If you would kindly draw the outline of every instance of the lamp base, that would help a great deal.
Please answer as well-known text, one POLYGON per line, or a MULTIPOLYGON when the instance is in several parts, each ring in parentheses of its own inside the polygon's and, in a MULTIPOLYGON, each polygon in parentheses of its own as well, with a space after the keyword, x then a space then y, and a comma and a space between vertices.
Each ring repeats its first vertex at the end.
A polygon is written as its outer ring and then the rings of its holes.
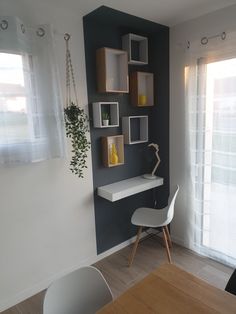
POLYGON ((144 173, 143 178, 151 180, 153 180, 157 178, 157 176, 150 174, 145 174, 144 173))

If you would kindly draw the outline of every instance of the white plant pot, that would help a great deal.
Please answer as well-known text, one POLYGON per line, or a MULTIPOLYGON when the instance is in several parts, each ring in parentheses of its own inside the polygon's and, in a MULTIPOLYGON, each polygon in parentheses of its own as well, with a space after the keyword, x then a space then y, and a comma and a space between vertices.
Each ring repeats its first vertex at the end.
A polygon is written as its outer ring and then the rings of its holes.
POLYGON ((103 126, 109 126, 109 120, 103 120, 103 126))

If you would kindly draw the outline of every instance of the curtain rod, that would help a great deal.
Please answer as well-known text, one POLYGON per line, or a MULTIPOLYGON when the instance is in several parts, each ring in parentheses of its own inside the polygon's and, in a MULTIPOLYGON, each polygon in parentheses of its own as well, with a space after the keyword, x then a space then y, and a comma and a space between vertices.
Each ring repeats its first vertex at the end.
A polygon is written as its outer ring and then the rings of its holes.
POLYGON ((226 38, 226 33, 225 31, 219 34, 214 35, 206 37, 206 36, 201 38, 201 43, 202 45, 206 45, 210 39, 219 38, 221 38, 221 40, 225 40, 226 38))
MULTIPOLYGON (((44 30, 43 26, 36 27, 32 26, 27 26, 28 29, 35 30, 37 35, 41 37, 43 37, 45 34, 45 28, 44 30)), ((64 38, 65 40, 67 39, 68 41, 71 37, 72 36, 68 33, 63 33, 59 32, 55 29, 53 29, 54 36, 55 35, 60 36, 64 38)))
MULTIPOLYGON (((46 31, 45 30, 43 26, 36 26, 38 27, 30 26, 26 26, 22 23, 21 25, 20 23, 20 27, 23 34, 26 32, 26 29, 34 30, 36 32, 37 36, 42 37, 44 36, 46 31)), ((0 21, 0 32, 1 30, 3 31, 8 29, 9 23, 6 19, 4 19, 0 21)), ((65 33, 63 34, 55 30, 53 30, 53 32, 56 36, 57 35, 68 38, 68 40, 70 39, 71 35, 67 33, 65 33)))
MULTIPOLYGON (((223 32, 215 35, 210 36, 206 36, 202 37, 200 41, 202 45, 207 45, 209 41, 210 40, 216 38, 220 38, 221 40, 225 40, 226 38, 226 33, 224 30, 223 32)), ((187 44, 187 49, 189 49, 191 45, 191 43, 188 39, 187 44)))

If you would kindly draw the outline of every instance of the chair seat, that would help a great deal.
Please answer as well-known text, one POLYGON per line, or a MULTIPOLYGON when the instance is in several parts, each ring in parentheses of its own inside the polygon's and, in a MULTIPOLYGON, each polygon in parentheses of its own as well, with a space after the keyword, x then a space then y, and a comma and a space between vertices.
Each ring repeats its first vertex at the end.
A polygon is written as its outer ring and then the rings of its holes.
POLYGON ((134 225, 139 226, 137 235, 136 239, 129 261, 129 266, 131 266, 135 255, 140 238, 143 227, 147 227, 152 228, 162 227, 163 237, 165 244, 168 260, 171 264, 171 257, 169 249, 172 246, 169 231, 167 225, 173 220, 175 200, 179 190, 178 184, 172 191, 169 196, 168 200, 168 204, 165 208, 159 209, 143 207, 136 209, 131 218, 131 223, 134 225))
POLYGON ((92 266, 85 266, 74 271, 58 279, 48 288, 44 298, 43 311, 44 314, 93 314, 95 313, 106 304, 112 301, 112 293, 105 279, 99 270, 92 266))
POLYGON ((166 208, 160 209, 161 210, 157 209, 150 208, 143 207, 136 209, 131 219, 131 223, 137 226, 151 227, 152 228, 160 227, 164 226, 168 224, 167 217, 167 213, 166 208))

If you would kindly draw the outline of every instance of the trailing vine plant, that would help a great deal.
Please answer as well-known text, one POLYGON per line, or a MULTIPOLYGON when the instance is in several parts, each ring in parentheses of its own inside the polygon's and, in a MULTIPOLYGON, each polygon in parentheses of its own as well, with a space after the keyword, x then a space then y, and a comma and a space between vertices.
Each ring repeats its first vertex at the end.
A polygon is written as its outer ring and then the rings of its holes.
POLYGON ((87 157, 87 153, 90 147, 90 144, 87 139, 86 134, 89 130, 88 125, 88 118, 83 109, 82 109, 77 106, 72 102, 71 105, 64 109, 65 121, 66 133, 67 137, 71 139, 72 149, 72 159, 70 163, 70 170, 75 174, 82 178, 83 178, 83 172, 84 168, 87 168, 86 161, 87 157))
POLYGON ((90 148, 90 143, 87 138, 86 134, 89 130, 88 122, 89 120, 87 115, 84 110, 78 106, 78 102, 75 82, 74 75, 69 47, 69 43, 70 35, 66 33, 64 37, 66 42, 66 89, 66 107, 64 110, 64 115, 66 132, 66 136, 71 140, 72 148, 72 158, 70 162, 70 170, 76 175, 81 178, 83 178, 84 169, 87 168, 86 161, 88 152, 90 148), (75 98, 76 103, 71 101, 71 97, 70 76, 72 80, 75 98))

